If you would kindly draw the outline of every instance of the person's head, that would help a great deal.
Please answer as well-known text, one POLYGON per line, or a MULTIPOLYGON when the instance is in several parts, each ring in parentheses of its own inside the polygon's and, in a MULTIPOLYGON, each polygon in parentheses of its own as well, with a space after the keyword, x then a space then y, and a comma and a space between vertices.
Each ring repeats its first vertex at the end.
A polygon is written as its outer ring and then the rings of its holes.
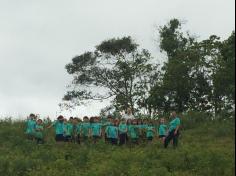
POLYGON ((148 124, 148 120, 146 119, 144 119, 143 122, 143 124, 146 124, 144 125, 148 124))
POLYGON ((120 122, 120 123, 125 124, 126 122, 125 118, 122 118, 120 122))
POLYGON ((163 118, 160 119, 160 124, 164 124, 165 123, 165 119, 163 118))
POLYGON ((130 119, 127 120, 127 125, 131 125, 132 124, 132 120, 130 119))
POLYGON ((127 108, 127 114, 130 115, 132 114, 132 112, 131 108, 127 108))
POLYGON ((58 116, 57 120, 62 123, 64 121, 64 117, 61 115, 59 116, 58 116))
POLYGON ((69 118, 69 122, 71 122, 72 123, 74 119, 75 118, 71 117, 69 118))
POLYGON ((29 119, 34 120, 35 118, 35 114, 31 113, 29 116, 29 119))
POLYGON ((36 123, 38 124, 36 125, 41 125, 43 123, 42 119, 38 119, 36 123))
POLYGON ((171 114, 171 118, 175 118, 177 115, 177 114, 174 110, 171 114))
POLYGON ((133 125, 137 125, 137 120, 135 119, 131 121, 133 122, 132 123, 133 125))
POLYGON ((111 115, 108 115, 107 120, 108 118, 108 121, 112 122, 113 118, 111 115))
POLYGON ((138 119, 137 122, 138 125, 142 125, 143 124, 143 120, 142 119, 138 119))
POLYGON ((150 120, 148 124, 149 126, 153 126, 154 124, 152 120, 150 120))
POLYGON ((84 122, 89 122, 89 118, 86 116, 84 116, 83 119, 84 122))

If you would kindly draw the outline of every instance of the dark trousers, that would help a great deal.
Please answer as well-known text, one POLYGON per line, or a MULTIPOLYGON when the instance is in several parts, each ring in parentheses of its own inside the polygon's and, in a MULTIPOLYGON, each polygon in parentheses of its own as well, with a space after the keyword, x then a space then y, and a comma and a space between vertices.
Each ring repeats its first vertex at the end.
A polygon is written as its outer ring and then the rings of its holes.
POLYGON ((169 143, 170 143, 171 140, 173 140, 173 146, 176 147, 177 147, 178 143, 179 132, 178 130, 176 135, 174 134, 175 130, 171 130, 173 131, 169 132, 168 136, 165 138, 164 147, 167 148, 169 143))
POLYGON ((44 142, 45 141, 41 138, 36 138, 36 143, 39 144, 43 144, 44 142))
POLYGON ((79 145, 80 143, 80 135, 78 133, 76 141, 79 145))
POLYGON ((119 145, 124 145, 126 142, 126 135, 127 137, 126 133, 121 133, 123 134, 119 134, 119 145))
POLYGON ((110 141, 112 145, 117 145, 118 143, 118 139, 114 138, 110 138, 110 141))

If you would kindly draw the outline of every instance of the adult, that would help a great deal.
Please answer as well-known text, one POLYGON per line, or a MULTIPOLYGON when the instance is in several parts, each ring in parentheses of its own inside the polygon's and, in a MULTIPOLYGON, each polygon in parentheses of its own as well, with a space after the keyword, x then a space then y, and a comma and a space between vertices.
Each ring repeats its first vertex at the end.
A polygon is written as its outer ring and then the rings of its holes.
POLYGON ((173 140, 173 144, 174 148, 176 148, 178 144, 179 131, 180 125, 181 124, 180 119, 177 115, 176 112, 172 112, 171 115, 172 120, 171 121, 169 124, 169 132, 166 138, 165 137, 164 146, 166 149, 171 140, 173 140))
POLYGON ((135 118, 133 114, 132 115, 132 111, 131 108, 128 108, 127 111, 127 113, 126 113, 121 117, 127 121, 128 119, 132 119, 131 120, 135 118))

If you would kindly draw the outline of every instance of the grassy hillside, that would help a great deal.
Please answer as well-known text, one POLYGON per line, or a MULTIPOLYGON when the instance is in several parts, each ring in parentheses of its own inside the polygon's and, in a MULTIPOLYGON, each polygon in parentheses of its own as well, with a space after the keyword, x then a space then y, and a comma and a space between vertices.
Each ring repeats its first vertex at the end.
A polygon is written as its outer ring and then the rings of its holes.
POLYGON ((47 131, 47 143, 44 145, 37 145, 33 142, 29 141, 24 138, 23 126, 23 122, 12 122, 8 120, 0 121, 0 176, 63 176, 67 175, 72 176, 124 176, 128 175, 133 176, 195 176, 199 175, 204 176, 230 176, 234 175, 235 152, 234 148, 235 144, 234 124, 235 120, 207 120, 198 114, 199 117, 184 117, 183 122, 183 129, 181 134, 179 148, 175 150, 171 146, 167 149, 163 149, 162 145, 158 140, 150 145, 144 144, 134 147, 127 146, 121 147, 106 145, 102 142, 96 145, 80 145, 72 144, 56 145, 53 139, 52 130, 47 131))

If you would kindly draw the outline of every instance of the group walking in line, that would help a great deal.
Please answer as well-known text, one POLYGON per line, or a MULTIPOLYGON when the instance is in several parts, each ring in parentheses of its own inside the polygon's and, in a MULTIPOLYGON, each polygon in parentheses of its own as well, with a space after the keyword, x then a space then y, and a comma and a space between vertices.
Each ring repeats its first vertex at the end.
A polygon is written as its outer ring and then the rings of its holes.
POLYGON ((28 139, 34 140, 39 144, 43 144, 45 141, 45 129, 54 128, 55 132, 55 139, 57 143, 65 142, 70 143, 74 142, 79 144, 84 143, 92 142, 94 144, 102 140, 108 144, 115 145, 121 145, 132 144, 137 145, 141 143, 150 143, 156 138, 160 139, 166 149, 171 141, 172 141, 174 147, 177 147, 180 130, 180 119, 175 112, 171 112, 171 121, 167 124, 166 118, 161 118, 157 120, 147 119, 136 119, 128 110, 128 113, 120 119, 115 119, 110 115, 106 117, 108 118, 92 117, 83 116, 83 120, 75 117, 71 117, 67 120, 66 118, 61 115, 54 121, 52 123, 48 117, 46 120, 38 119, 36 115, 32 114, 31 113, 26 122, 26 132, 28 139))

